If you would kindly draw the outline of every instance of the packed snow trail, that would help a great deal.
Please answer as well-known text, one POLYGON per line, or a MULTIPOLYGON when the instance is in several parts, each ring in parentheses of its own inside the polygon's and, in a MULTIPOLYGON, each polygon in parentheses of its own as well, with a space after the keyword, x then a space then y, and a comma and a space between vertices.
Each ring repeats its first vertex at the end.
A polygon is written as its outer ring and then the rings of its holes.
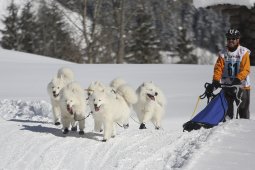
POLYGON ((170 169, 181 168, 200 144, 206 141, 207 137, 210 133, 210 130, 203 130, 192 133, 186 133, 162 130, 156 130, 150 126, 145 130, 139 130, 138 125, 134 122, 130 122, 130 129, 124 130, 117 126, 118 132, 117 136, 105 143, 101 142, 102 138, 102 134, 92 132, 93 125, 91 117, 86 121, 86 134, 82 137, 76 132, 71 132, 67 135, 63 135, 60 126, 56 126, 51 123, 50 112, 50 106, 47 102, 41 101, 3 100, 0 103, 0 115, 7 120, 1 119, 0 128, 2 129, 4 137, 0 141, 0 145, 5 147, 1 148, 0 169, 104 169, 170 169))
MULTIPOLYGON (((135 122, 131 120, 129 129, 123 129, 117 126, 117 136, 106 142, 101 142, 103 137, 101 133, 93 133, 93 121, 90 116, 86 121, 85 135, 80 135, 76 132, 70 132, 66 135, 62 134, 61 127, 53 125, 50 118, 51 112, 50 104, 43 101, 2 100, 0 100, 0 125, 1 131, 0 146, 0 169, 10 169, 14 170, 23 169, 37 169, 41 170, 54 169, 66 169, 70 170, 75 169, 137 169, 135 170, 146 169, 152 170, 159 169, 202 169, 207 168, 205 164, 200 164, 199 161, 204 158, 200 155, 208 155, 214 156, 215 150, 209 150, 212 148, 218 148, 232 153, 231 149, 225 148, 220 142, 228 140, 224 138, 234 138, 236 134, 251 133, 251 138, 254 138, 252 134, 255 129, 255 121, 251 120, 235 120, 220 124, 219 126, 211 129, 202 129, 197 131, 187 132, 182 132, 180 127, 179 131, 173 130, 155 130, 152 126, 148 125, 148 129, 142 130, 138 129, 139 125, 135 122)), ((254 149, 244 154, 233 151, 235 154, 243 156, 255 156, 254 149)), ((242 142, 242 137, 236 141, 242 142)), ((246 142, 245 144, 252 145, 246 142)))
POLYGON ((77 132, 71 132, 67 135, 63 135, 60 129, 52 124, 40 123, 29 121, 17 121, 19 120, 9 121, 1 120, 0 127, 6 136, 0 141, 0 145, 5 147, 1 149, 0 169, 168 169, 181 168, 200 144, 205 141, 210 132, 209 130, 196 131, 195 133, 181 133, 167 132, 162 130, 158 131, 153 129, 139 130, 135 128, 131 128, 127 130, 120 130, 117 136, 105 143, 101 142, 102 135, 97 133, 87 132, 84 136, 80 136, 77 132))

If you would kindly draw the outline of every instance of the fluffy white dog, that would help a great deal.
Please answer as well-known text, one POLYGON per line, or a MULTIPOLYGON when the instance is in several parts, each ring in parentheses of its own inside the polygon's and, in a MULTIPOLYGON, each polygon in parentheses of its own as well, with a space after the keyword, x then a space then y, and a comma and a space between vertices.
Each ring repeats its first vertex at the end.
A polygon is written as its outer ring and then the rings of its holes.
POLYGON ((124 126, 124 128, 128 128, 128 121, 131 112, 130 105, 134 104, 137 100, 137 97, 134 90, 128 87, 121 87, 123 88, 118 88, 117 91, 116 95, 114 97, 104 90, 102 91, 94 91, 92 95, 89 97, 91 110, 93 111, 93 116, 95 120, 95 122, 99 122, 98 127, 95 128, 100 128, 101 124, 103 124, 104 135, 103 140, 104 142, 108 140, 110 137, 114 137, 116 134, 116 130, 114 124, 115 123, 117 123, 124 126))
POLYGON ((154 124, 156 129, 159 129, 161 126, 162 116, 163 116, 165 112, 166 100, 164 95, 160 88, 151 82, 146 82, 137 88, 136 92, 138 96, 138 102, 134 105, 134 109, 136 112, 139 120, 141 124, 139 129, 146 129, 145 122, 146 124, 149 120, 150 121, 154 124))
POLYGON ((71 69, 64 67, 58 70, 57 76, 53 77, 53 78, 50 82, 47 87, 47 91, 50 97, 52 107, 54 123, 56 125, 60 125, 60 122, 61 114, 59 101, 60 97, 59 96, 61 89, 74 80, 74 75, 71 69))
MULTIPOLYGON (((94 112, 93 111, 94 104, 92 100, 92 94, 95 92, 102 92, 104 91, 108 95, 114 98, 114 96, 116 96, 112 88, 109 87, 105 85, 99 81, 95 81, 91 82, 91 83, 87 89, 87 93, 88 97, 89 105, 91 109, 92 114, 94 112)), ((98 118, 98 114, 93 114, 92 115, 94 119, 93 118, 94 122, 94 131, 98 132, 102 132, 103 131, 102 126, 102 122, 100 118, 99 116, 98 118)))
POLYGON ((62 125, 63 123, 63 133, 65 134, 69 132, 69 127, 72 126, 72 130, 76 131, 77 127, 75 125, 75 121, 78 121, 79 125, 79 134, 84 134, 85 125, 86 109, 87 105, 86 102, 85 93, 82 87, 76 82, 71 82, 62 89, 60 96, 61 119, 61 121, 62 125))

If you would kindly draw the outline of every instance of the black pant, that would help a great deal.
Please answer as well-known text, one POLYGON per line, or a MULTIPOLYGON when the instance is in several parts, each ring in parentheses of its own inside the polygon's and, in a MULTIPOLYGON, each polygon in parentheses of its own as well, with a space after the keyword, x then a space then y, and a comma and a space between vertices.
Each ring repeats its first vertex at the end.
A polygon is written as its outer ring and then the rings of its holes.
MULTIPOLYGON (((250 117, 249 104, 250 106, 250 90, 242 89, 240 89, 237 95, 238 98, 242 97, 241 98, 241 102, 238 108, 237 109, 237 113, 239 117, 240 118, 249 119, 250 117)), ((238 107, 239 102, 236 98, 236 96, 235 89, 229 88, 225 88, 224 90, 223 88, 225 95, 226 99, 228 103, 228 108, 227 113, 226 115, 233 119, 234 115, 234 101, 238 107)))

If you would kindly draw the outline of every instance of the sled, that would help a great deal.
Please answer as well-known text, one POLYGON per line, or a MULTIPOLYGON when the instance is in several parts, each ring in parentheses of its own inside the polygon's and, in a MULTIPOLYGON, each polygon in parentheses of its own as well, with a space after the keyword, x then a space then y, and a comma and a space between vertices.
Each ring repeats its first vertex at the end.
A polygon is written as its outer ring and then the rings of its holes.
MULTIPOLYGON (((204 99, 206 96, 208 100, 206 107, 201 111, 194 117, 189 121, 184 124, 183 125, 183 131, 187 131, 189 132, 193 130, 197 130, 201 128, 201 127, 206 128, 211 128, 218 125, 220 122, 224 122, 228 107, 228 104, 223 90, 221 89, 219 93, 217 94, 212 94, 214 93, 209 94, 206 91, 202 96, 201 94, 200 99, 204 99)), ((237 92, 240 87, 223 84, 221 84, 221 88, 233 88, 237 89, 238 88, 235 92, 235 94, 237 94, 237 92)), ((237 96, 237 95, 235 95, 238 100, 239 105, 241 102, 239 97, 238 99, 237 96)), ((205 83, 205 89, 209 84, 210 83, 205 83)))

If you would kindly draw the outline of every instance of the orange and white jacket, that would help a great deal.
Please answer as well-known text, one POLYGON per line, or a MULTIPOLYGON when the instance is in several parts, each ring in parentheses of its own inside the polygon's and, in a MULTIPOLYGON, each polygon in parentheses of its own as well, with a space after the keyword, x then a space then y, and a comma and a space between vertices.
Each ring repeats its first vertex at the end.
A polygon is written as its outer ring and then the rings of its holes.
POLYGON ((246 89, 250 89, 250 79, 249 75, 250 71, 250 60, 249 56, 250 54, 250 50, 244 47, 239 45, 237 49, 233 52, 231 52, 226 49, 222 50, 219 54, 218 58, 214 67, 214 71, 213 80, 219 81, 224 84, 231 84, 233 80, 235 77, 242 81, 242 88, 246 89))

